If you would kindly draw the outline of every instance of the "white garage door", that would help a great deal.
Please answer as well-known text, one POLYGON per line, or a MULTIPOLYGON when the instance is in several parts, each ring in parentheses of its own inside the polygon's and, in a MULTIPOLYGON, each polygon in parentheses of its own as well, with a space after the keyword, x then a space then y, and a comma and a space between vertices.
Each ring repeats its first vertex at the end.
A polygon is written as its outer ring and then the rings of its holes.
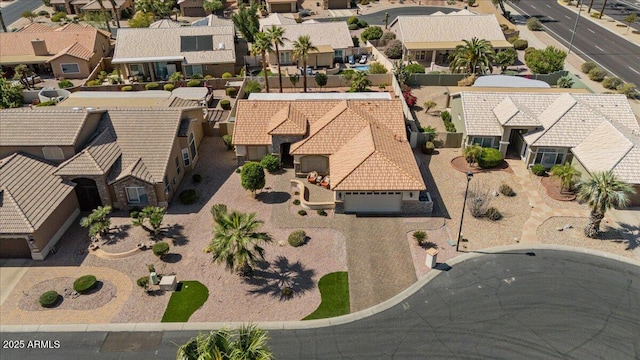
POLYGON ((344 202, 344 212, 365 213, 380 213, 401 212, 401 202, 402 196, 401 192, 346 192, 344 202))

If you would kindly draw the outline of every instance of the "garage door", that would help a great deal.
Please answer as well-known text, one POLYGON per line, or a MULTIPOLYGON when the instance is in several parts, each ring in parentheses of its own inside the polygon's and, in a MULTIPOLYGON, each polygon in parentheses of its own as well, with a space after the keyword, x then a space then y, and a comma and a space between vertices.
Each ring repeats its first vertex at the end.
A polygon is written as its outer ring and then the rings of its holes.
POLYGON ((18 238, 16 239, 10 238, 8 239, 0 239, 0 258, 31 258, 31 252, 26 240, 23 238, 18 238))
POLYGON ((190 17, 203 17, 207 15, 202 7, 183 7, 183 16, 190 17))
POLYGON ((343 9, 347 8, 348 2, 347 0, 328 0, 328 8, 331 9, 343 9))
POLYGON ((273 2, 270 6, 271 8, 271 12, 274 13, 288 13, 292 12, 291 10, 292 6, 291 3, 277 4, 273 4, 273 2))
POLYGON ((401 192, 346 192, 344 202, 344 212, 361 213, 384 213, 401 212, 401 202, 402 196, 401 192))

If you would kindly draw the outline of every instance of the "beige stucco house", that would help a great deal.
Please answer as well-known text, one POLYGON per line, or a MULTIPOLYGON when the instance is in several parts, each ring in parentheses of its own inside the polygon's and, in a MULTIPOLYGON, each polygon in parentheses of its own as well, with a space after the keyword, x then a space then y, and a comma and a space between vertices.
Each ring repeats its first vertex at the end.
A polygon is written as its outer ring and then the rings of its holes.
POLYGON ((204 3, 204 0, 178 0, 177 3, 179 5, 181 16, 192 17, 203 17, 207 15, 203 7, 204 3))

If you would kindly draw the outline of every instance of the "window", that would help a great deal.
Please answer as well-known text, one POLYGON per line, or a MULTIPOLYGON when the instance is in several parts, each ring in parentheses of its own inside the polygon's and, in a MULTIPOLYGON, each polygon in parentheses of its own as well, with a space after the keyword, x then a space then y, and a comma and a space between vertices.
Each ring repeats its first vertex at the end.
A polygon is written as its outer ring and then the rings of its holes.
POLYGON ((45 159, 50 160, 64 160, 64 155, 62 149, 58 147, 43 147, 43 154, 45 159))
POLYGON ((79 65, 76 63, 66 63, 68 64, 62 63, 61 66, 62 73, 67 74, 75 74, 80 73, 79 65))
POLYGON ((190 133, 189 138, 189 150, 190 148, 191 159, 195 159, 197 154, 197 149, 196 147, 195 138, 193 133, 190 133))
POLYGON ((182 154, 185 168, 186 167, 190 165, 190 163, 189 150, 185 148, 186 149, 182 149, 182 154))
POLYGON ((130 64, 129 66, 130 74, 133 76, 139 75, 144 73, 143 68, 144 67, 140 64, 130 64))
POLYGON ((493 143, 494 139, 493 137, 473 137, 472 140, 472 144, 475 145, 479 145, 482 147, 493 147, 493 143))
POLYGON ((550 168, 554 165, 563 163, 565 152, 563 149, 551 148, 542 148, 537 150, 536 156, 534 162, 536 164, 540 164, 546 167, 546 168, 550 168))
POLYGON ((164 178, 165 188, 165 194, 168 195, 170 193, 171 189, 171 187, 167 176, 165 174, 164 178))
POLYGON ((286 64, 291 63, 291 53, 287 51, 283 52, 281 50, 280 55, 280 63, 282 64, 286 64))
POLYGON ((179 157, 177 157, 175 158, 175 162, 176 170, 177 174, 180 174, 181 170, 180 166, 179 157))
POLYGON ((420 51, 415 51, 415 60, 426 60, 426 51, 424 50, 418 50, 420 51))
POLYGON ((339 59, 342 60, 343 58, 343 50, 341 49, 337 50, 334 50, 334 57, 335 59, 339 59))
POLYGON ((185 75, 186 77, 190 77, 194 75, 194 74, 198 74, 203 75, 202 65, 185 65, 184 67, 185 75))
POLYGON ((131 204, 147 204, 148 200, 146 190, 144 187, 125 187, 125 189, 128 201, 131 204))

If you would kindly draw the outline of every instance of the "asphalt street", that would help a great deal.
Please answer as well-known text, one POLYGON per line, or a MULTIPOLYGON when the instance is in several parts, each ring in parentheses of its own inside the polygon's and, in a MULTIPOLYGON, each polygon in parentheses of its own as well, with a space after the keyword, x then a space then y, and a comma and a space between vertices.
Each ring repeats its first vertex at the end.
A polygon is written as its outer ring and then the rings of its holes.
MULTIPOLYGON (((638 17, 638 20, 633 24, 631 24, 631 28, 640 29, 640 0, 617 0, 619 1, 608 0, 605 9, 604 14, 624 23, 624 18, 634 12, 638 17)), ((599 12, 602 10, 603 0, 593 0, 592 12, 596 11, 599 12)), ((582 0, 583 6, 583 11, 586 11, 591 3, 591 0, 582 0)))
MULTIPOLYGON (((11 27, 9 25, 21 18, 21 14, 26 11, 32 11, 36 9, 42 5, 42 0, 19 0, 1 9, 2 11, 3 19, 8 30, 10 31, 11 27)), ((2 30, 0 27, 0 33, 2 30)))
MULTIPOLYGON (((429 15, 439 11, 445 13, 449 13, 455 10, 455 9, 443 7, 417 6, 412 7, 408 6, 409 7, 398 7, 362 15, 358 15, 358 18, 363 20, 372 25, 384 25, 385 13, 389 12, 389 25, 397 16, 404 15, 429 15)), ((346 21, 349 17, 335 17, 333 18, 319 18, 314 20, 323 22, 342 21, 346 21)))
MULTIPOLYGON (((640 267, 606 258, 581 253, 547 250, 534 250, 482 255, 458 264, 443 272, 400 304, 369 317, 338 326, 310 329, 270 331, 270 344, 276 359, 462 359, 640 359, 640 267)), ((197 333, 193 332, 89 333, 57 333, 1 333, 2 345, 8 341, 15 344, 36 339, 53 346, 59 341, 59 349, 0 349, 0 356, 3 360, 18 359, 174 359, 177 346, 197 333)))
MULTIPOLYGON (((640 85, 640 47, 586 19, 580 19, 573 42, 573 50, 584 59, 594 61, 616 76, 626 81, 640 85)), ((536 0, 535 2, 529 1, 521 1, 516 4, 510 3, 511 6, 523 15, 538 17, 550 35, 568 47, 577 14, 558 4, 556 0, 536 0)))

